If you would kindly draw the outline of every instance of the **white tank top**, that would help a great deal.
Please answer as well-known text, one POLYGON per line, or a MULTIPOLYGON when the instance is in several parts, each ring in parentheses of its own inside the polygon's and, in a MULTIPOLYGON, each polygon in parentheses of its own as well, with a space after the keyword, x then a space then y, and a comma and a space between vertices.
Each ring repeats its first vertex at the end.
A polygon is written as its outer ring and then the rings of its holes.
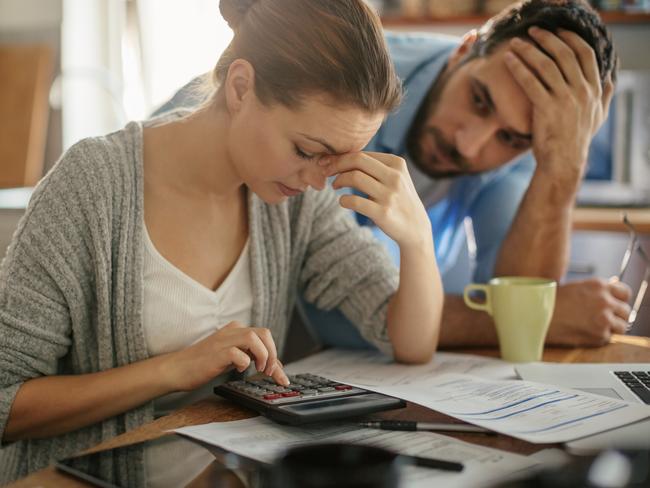
MULTIPOLYGON (((165 259, 157 250, 144 225, 144 279, 143 324, 146 343, 149 355, 154 356, 183 349, 201 340, 232 321, 250 325, 253 301, 249 254, 249 245, 247 241, 238 260, 222 284, 214 292, 188 276, 165 259)), ((151 488, 184 486, 198 475, 215 458, 206 450, 170 435, 145 450, 145 461, 148 484, 151 488)), ((158 417, 212 395, 212 387, 224 380, 221 376, 195 391, 169 394, 154 401, 154 416, 158 417)))

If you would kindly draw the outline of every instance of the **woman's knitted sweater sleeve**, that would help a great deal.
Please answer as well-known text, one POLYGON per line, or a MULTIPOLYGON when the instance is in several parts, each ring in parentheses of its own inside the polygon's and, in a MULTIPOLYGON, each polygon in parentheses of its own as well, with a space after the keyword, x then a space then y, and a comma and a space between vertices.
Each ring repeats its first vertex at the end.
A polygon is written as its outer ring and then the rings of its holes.
POLYGON ((304 207, 312 209, 312 224, 305 263, 300 276, 305 300, 326 311, 337 308, 358 328, 363 337, 392 357, 393 351, 387 332, 387 309, 389 301, 396 291, 399 281, 399 273, 383 246, 374 238, 369 230, 358 225, 351 213, 340 206, 337 195, 330 187, 320 192, 310 192, 313 203, 304 207))

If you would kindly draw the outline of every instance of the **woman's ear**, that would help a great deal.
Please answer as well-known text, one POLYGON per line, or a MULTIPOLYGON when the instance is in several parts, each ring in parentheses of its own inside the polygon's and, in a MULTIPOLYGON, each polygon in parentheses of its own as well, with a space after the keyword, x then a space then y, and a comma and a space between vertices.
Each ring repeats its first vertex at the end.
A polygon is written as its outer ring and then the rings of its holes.
POLYGON ((448 63, 448 67, 453 67, 464 58, 471 49, 477 39, 478 35, 476 29, 472 29, 463 36, 461 44, 455 50, 450 57, 448 63))
POLYGON ((255 71, 252 65, 247 61, 243 59, 237 59, 230 64, 225 82, 225 89, 226 105, 230 114, 232 115, 240 111, 243 105, 255 95, 254 89, 255 81, 255 71))

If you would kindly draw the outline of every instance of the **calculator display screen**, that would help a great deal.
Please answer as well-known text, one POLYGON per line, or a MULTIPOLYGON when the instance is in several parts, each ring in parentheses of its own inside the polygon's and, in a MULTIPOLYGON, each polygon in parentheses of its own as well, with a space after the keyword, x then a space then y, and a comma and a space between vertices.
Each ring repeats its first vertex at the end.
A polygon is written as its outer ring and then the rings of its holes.
POLYGON ((327 400, 310 401, 293 405, 282 406, 281 409, 297 413, 311 412, 323 409, 337 408, 339 407, 343 408, 363 403, 368 403, 368 395, 360 395, 362 396, 357 396, 342 398, 327 400))

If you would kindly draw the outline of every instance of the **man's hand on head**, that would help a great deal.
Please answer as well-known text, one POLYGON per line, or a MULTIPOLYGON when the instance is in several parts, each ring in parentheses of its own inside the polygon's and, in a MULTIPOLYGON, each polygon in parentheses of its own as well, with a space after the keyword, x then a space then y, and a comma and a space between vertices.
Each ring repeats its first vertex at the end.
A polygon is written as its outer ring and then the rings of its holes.
POLYGON ((612 334, 625 334, 627 326, 627 322, 630 312, 629 302, 631 295, 630 287, 614 278, 608 281, 600 279, 591 279, 569 283, 558 287, 555 310, 546 341, 550 345, 573 346, 588 346, 597 347, 608 343, 612 334))
POLYGON ((533 108, 532 120, 533 152, 537 162, 539 174, 547 175, 568 190, 572 198, 584 172, 591 139, 606 118, 614 87, 610 79, 602 88, 595 52, 579 35, 569 31, 561 30, 556 34, 534 27, 528 31, 535 43, 516 38, 511 40, 509 46, 510 51, 505 57, 508 68, 530 100, 533 108))

